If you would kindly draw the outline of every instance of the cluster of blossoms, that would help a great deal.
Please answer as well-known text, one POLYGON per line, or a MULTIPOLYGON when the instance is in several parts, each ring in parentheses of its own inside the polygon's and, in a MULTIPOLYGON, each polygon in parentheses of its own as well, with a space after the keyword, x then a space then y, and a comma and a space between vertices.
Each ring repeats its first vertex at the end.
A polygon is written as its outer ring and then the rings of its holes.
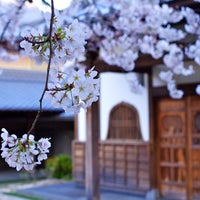
MULTIPOLYGON (((52 33, 50 39, 48 33, 46 36, 43 28, 37 30, 33 28, 27 31, 22 34, 23 38, 26 38, 20 44, 21 47, 24 48, 25 52, 29 57, 33 59, 40 65, 43 61, 48 63, 50 55, 50 40, 51 40, 52 49, 51 62, 55 65, 64 65, 67 61, 75 59, 77 60, 85 54, 85 48, 86 40, 90 34, 89 30, 81 23, 76 19, 72 23, 68 25, 61 25, 58 21, 56 16, 54 19, 52 33)), ((50 15, 46 14, 46 21, 49 22, 50 15)))
MULTIPOLYGON (((59 14, 55 13, 58 15, 54 16, 51 37, 47 33, 45 36, 44 30, 37 30, 33 29, 23 34, 24 39, 20 44, 22 48, 24 48, 27 55, 33 59, 38 63, 45 62, 49 63, 49 59, 51 59, 51 63, 47 91, 45 91, 45 96, 50 98, 51 101, 54 106, 63 108, 67 112, 71 112, 78 113, 80 108, 82 107, 85 109, 93 103, 91 102, 98 101, 99 91, 99 79, 96 79, 97 72, 91 69, 87 72, 83 69, 74 70, 76 69, 74 67, 64 68, 65 63, 68 61, 73 61, 77 62, 80 58, 84 56, 85 50, 86 39, 90 36, 91 33, 88 27, 79 22, 77 19, 73 20, 71 24, 66 25, 61 22, 58 18, 59 14), (53 51, 50 54, 50 44, 53 51)), ((51 15, 47 13, 45 16, 47 22, 49 23, 51 19, 51 15)))
POLYGON ((175 99, 179 99, 183 97, 183 93, 184 94, 182 90, 178 90, 176 86, 176 82, 173 78, 173 73, 170 71, 161 71, 159 74, 160 79, 166 82, 167 84, 167 88, 169 91, 170 96, 175 99))
MULTIPOLYGON (((86 25, 82 24, 75 19, 69 24, 62 24, 53 11, 50 15, 48 12, 45 16, 46 21, 50 26, 49 31, 46 31, 45 27, 40 27, 37 29, 31 28, 20 35, 25 39, 20 42, 21 49, 22 47, 25 51, 26 55, 35 60, 39 64, 46 62, 48 66, 46 82, 43 97, 50 97, 53 105, 57 107, 62 107, 67 112, 78 113, 81 107, 85 109, 93 103, 93 102, 98 100, 99 92, 99 79, 94 77, 98 76, 93 66, 93 68, 87 71, 82 68, 76 69, 72 67, 64 69, 64 64, 68 61, 79 61, 83 56, 85 52, 86 39, 90 36, 90 32, 86 25)), ((3 151, 1 155, 11 167, 15 167, 18 171, 23 168, 30 171, 36 164, 40 164, 41 161, 47 158, 48 149, 51 145, 50 144, 49 139, 40 139, 37 143, 34 139, 33 135, 24 134, 19 140, 16 135, 9 135, 7 131, 4 128, 2 135, 3 141, 1 150, 3 151), (37 161, 35 163, 35 156, 37 161)))
MULTIPOLYGON (((97 1, 74 0, 68 8, 56 13, 57 18, 55 18, 51 38, 53 50, 52 61, 57 64, 64 64, 67 60, 74 59, 78 60, 85 52, 85 45, 89 51, 91 48, 99 53, 99 58, 111 65, 117 65, 127 71, 132 71, 135 66, 135 62, 139 57, 140 54, 149 54, 155 59, 163 58, 163 64, 167 67, 166 71, 170 70, 173 74, 187 76, 192 75, 194 72, 192 65, 187 65, 184 61, 186 56, 200 65, 199 54, 200 18, 199 14, 189 7, 183 7, 179 8, 171 7, 163 1, 137 0, 128 1, 120 0, 115 1, 111 0, 95 0, 97 1), (189 35, 195 38, 195 42, 187 45, 182 43, 183 39, 189 35), (175 26, 179 23, 184 26, 175 26), (73 19, 79 19, 79 22, 73 19)), ((21 43, 21 47, 25 49, 28 55, 40 63, 49 59, 49 43, 43 42, 48 39, 48 34, 44 35, 48 24, 44 23, 40 25, 41 29, 31 29, 28 34, 21 35, 27 39, 21 43)), ((19 34, 18 30, 13 31, 6 31, 5 38, 11 38, 8 34, 19 34)), ((45 13, 46 22, 49 22, 50 17, 45 13)), ((1 19, 5 18, 4 11, 0 11, 3 14, 1 19)), ((20 5, 24 2, 19 0, 20 5)), ((16 19, 11 21, 16 23, 16 19)), ((4 23, 1 27, 6 27, 4 23)), ((0 33, 4 31, 0 29, 0 33)), ((6 20, 1 20, 3 22, 6 20)))
POLYGON ((9 166, 14 168, 18 171, 22 169, 28 170, 28 171, 33 169, 35 165, 40 164, 43 160, 47 159, 47 153, 49 153, 49 148, 51 144, 47 138, 42 138, 38 141, 35 141, 34 136, 25 134, 21 138, 17 138, 16 134, 9 135, 8 131, 4 128, 3 128, 1 133, 2 143, 1 152, 2 150, 1 156, 6 159, 5 160, 8 164, 9 166))
POLYGON ((27 2, 31 3, 31 0, 18 0, 14 1, 9 1, 5 3, 5 2, 0 1, 0 42, 2 47, 0 49, 1 53, 0 55, 0 59, 8 61, 18 60, 22 52, 22 56, 23 54, 23 50, 21 53, 19 46, 19 42, 21 39, 20 34, 28 28, 26 27, 31 27, 32 25, 31 24, 36 22, 38 27, 41 26, 41 28, 44 21, 42 15, 42 14, 39 10, 35 8, 27 7, 25 6, 29 3, 27 2), (29 18, 30 13, 34 13, 34 18, 29 18), (28 23, 24 24, 24 19, 28 19, 28 23), (18 52, 16 55, 16 51, 18 52), (13 29, 14 26, 14 31, 13 29))
POLYGON ((129 84, 131 91, 137 94, 142 94, 144 90, 144 86, 140 83, 138 76, 138 74, 134 73, 128 73, 126 76, 126 78, 129 84))
MULTIPOLYGON (((199 43, 198 39, 200 35, 200 16, 191 9, 187 7, 183 7, 179 9, 173 8, 164 3, 159 5, 159 1, 150 1, 146 0, 140 1, 126 1, 120 0, 116 1, 106 0, 98 0, 93 3, 84 4, 83 1, 74 1, 69 9, 63 11, 64 14, 73 12, 74 13, 80 13, 81 9, 80 19, 89 26, 93 32, 89 42, 93 43, 92 47, 96 46, 98 49, 100 58, 111 65, 117 65, 127 71, 132 71, 135 66, 135 62, 139 57, 140 54, 149 54, 155 59, 163 58, 163 62, 166 67, 166 73, 169 69, 174 75, 191 76, 194 72, 193 66, 185 64, 185 57, 192 59, 199 65, 199 51, 198 49, 199 43), (196 44, 182 45, 181 42, 188 34, 197 38, 196 44), (173 25, 183 21, 185 20, 183 27, 175 26, 173 25)), ((173 87, 168 87, 171 98, 172 97, 177 93, 175 80, 173 83, 173 87)))
MULTIPOLYGON (((5 41, 10 39, 11 38, 16 39, 16 36, 17 38, 20 31, 19 22, 20 24, 20 19, 22 16, 23 10, 23 6, 20 10, 21 4, 24 2, 16 2, 16 4, 5 4, 3 7, 1 4, 0 9, 1 16, 0 25, 0 40, 4 40, 5 41), (16 28, 15 31, 13 31, 13 26, 17 27, 16 28), (4 29, 6 25, 6 30, 4 30, 4 29), (16 16, 17 14, 17 18, 16 16)), ((12 40, 12 41, 13 46, 16 41, 14 41, 12 40)))
POLYGON ((99 41, 100 50, 100 54, 103 58, 103 59, 111 64, 115 64, 122 67, 128 71, 133 69, 135 65, 134 63, 139 56, 139 52, 146 54, 150 54, 153 58, 157 59, 162 57, 165 53, 170 51, 169 46, 171 42, 178 41, 184 38, 185 36, 184 32, 171 27, 166 24, 174 23, 180 21, 183 17, 182 13, 174 10, 166 5, 162 6, 155 4, 147 3, 142 5, 138 2, 131 1, 123 4, 121 1, 119 5, 116 9, 119 12, 114 12, 114 20, 110 20, 110 24, 106 23, 98 23, 93 25, 94 32, 99 36, 102 36, 103 40, 99 41), (120 44, 121 51, 129 53, 119 54, 119 47, 116 55, 116 51, 112 51, 113 47, 114 49, 116 44, 120 44), (112 44, 112 48, 106 48, 107 46, 111 46, 112 44), (124 38, 122 43, 120 38, 124 38), (121 62, 122 58, 125 62, 121 62), (112 61, 110 58, 112 54, 112 61), (111 43, 110 41, 116 41, 111 43))
POLYGON ((80 66, 75 68, 73 67, 69 67, 64 70, 52 69, 51 68, 50 78, 49 89, 46 93, 46 96, 49 97, 55 107, 61 107, 66 111, 64 112, 69 112, 78 113, 81 107, 85 109, 90 106, 94 102, 98 100, 100 83, 99 78, 94 78, 97 76, 97 72, 92 68, 86 72, 84 68, 80 65, 80 66))

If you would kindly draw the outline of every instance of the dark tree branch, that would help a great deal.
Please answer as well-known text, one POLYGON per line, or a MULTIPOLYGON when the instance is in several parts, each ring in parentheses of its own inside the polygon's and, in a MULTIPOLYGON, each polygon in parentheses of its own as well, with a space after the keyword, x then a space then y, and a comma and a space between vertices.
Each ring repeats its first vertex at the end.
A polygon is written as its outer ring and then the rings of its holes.
POLYGON ((40 110, 38 111, 36 116, 34 120, 30 129, 27 134, 28 134, 29 137, 29 133, 30 134, 34 131, 35 127, 36 124, 40 116, 43 111, 42 105, 44 96, 46 91, 48 91, 48 87, 49 75, 51 65, 51 61, 53 53, 52 44, 52 40, 51 40, 53 28, 54 16, 55 15, 54 12, 54 4, 53 0, 51 0, 51 17, 49 30, 48 39, 49 44, 50 52, 48 63, 46 77, 45 86, 42 93, 41 97, 39 101, 40 105, 40 110))
POLYGON ((44 0, 42 0, 42 3, 50 7, 51 5, 47 2, 44 0))

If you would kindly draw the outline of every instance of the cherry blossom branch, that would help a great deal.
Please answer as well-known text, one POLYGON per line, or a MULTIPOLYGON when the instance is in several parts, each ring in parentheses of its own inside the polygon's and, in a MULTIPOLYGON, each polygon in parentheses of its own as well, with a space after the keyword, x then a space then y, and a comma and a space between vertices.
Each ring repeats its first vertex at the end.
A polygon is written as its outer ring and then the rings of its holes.
POLYGON ((47 91, 48 87, 49 75, 51 63, 52 56, 53 52, 52 45, 52 41, 51 39, 53 27, 54 15, 55 15, 54 12, 54 2, 55 1, 51 0, 51 16, 50 25, 48 39, 49 37, 49 47, 50 53, 48 62, 47 71, 45 85, 43 92, 39 101, 40 101, 40 110, 42 113, 42 101, 46 91, 47 91))
POLYGON ((48 63, 46 76, 45 85, 41 96, 39 100, 40 106, 40 108, 32 124, 30 129, 27 134, 29 136, 33 131, 38 120, 40 116, 43 111, 42 105, 44 96, 46 91, 48 90, 49 73, 51 65, 51 61, 53 52, 52 45, 52 41, 51 39, 53 27, 54 13, 54 2, 55 1, 51 0, 51 17, 49 31, 48 38, 49 46, 49 50, 50 50, 48 63))
POLYGON ((49 74, 51 63, 53 52, 51 36, 52 36, 53 25, 54 11, 54 7, 53 0, 51 0, 51 16, 49 32, 48 36, 49 48, 48 64, 47 69, 45 85, 40 100, 39 99, 40 104, 40 108, 33 122, 29 131, 20 138, 17 138, 17 136, 13 134, 11 136, 5 128, 2 129, 2 133, 1 136, 3 140, 2 145, 2 149, 1 147, 2 152, 1 156, 3 157, 10 167, 16 168, 17 172, 18 171, 22 169, 29 170, 31 170, 37 165, 42 163, 40 162, 47 159, 47 153, 49 153, 49 148, 51 147, 51 143, 49 142, 50 138, 42 138, 38 141, 35 141, 34 137, 35 136, 30 133, 32 133, 39 118, 43 110, 42 107, 42 103, 45 93, 46 92, 48 88, 49 74), (36 162, 35 160, 36 157, 36 162))
POLYGON ((76 18, 69 26, 61 26, 57 28, 56 23, 54 20, 55 16, 54 9, 54 2, 51 0, 51 16, 49 24, 49 30, 47 34, 39 33, 37 35, 37 30, 31 29, 30 36, 25 36, 23 41, 20 42, 20 45, 30 57, 43 62, 43 61, 47 62, 47 66, 45 84, 39 102, 39 109, 28 132, 20 138, 13 134, 11 136, 8 131, 3 127, 1 136, 3 140, 1 148, 2 152, 1 156, 5 159, 9 166, 14 168, 18 171, 22 169, 31 170, 42 161, 47 159, 47 154, 51 145, 50 138, 42 138, 36 142, 33 133, 37 122, 43 110, 43 98, 49 96, 54 106, 62 108, 65 112, 72 112, 75 114, 79 112, 81 108, 85 109, 90 106, 94 102, 98 100, 100 83, 99 79, 94 77, 97 77, 97 72, 93 70, 94 67, 86 72, 84 67, 77 65, 77 68, 71 67, 64 69, 63 66, 69 59, 75 60, 85 53, 85 48, 86 40, 90 34, 90 31, 85 29, 85 27, 81 26, 76 18))

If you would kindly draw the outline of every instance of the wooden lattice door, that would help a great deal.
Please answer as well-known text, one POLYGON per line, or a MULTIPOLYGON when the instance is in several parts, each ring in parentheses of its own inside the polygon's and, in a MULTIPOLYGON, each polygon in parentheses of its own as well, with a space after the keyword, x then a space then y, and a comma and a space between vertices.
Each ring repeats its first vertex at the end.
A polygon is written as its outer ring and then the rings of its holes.
POLYGON ((162 196, 171 199, 187 199, 186 196, 187 191, 186 182, 187 178, 186 167, 186 130, 185 123, 186 125, 185 104, 185 100, 175 100, 167 99, 165 100, 159 101, 158 106, 159 115, 158 116, 158 141, 159 147, 158 151, 159 155, 158 156, 159 160, 158 165, 158 172, 160 192, 162 196))
POLYGON ((157 103, 157 111, 158 116, 157 121, 158 122, 157 129, 158 133, 157 137, 158 151, 158 184, 160 192, 162 196, 168 199, 179 200, 195 200, 200 199, 200 97, 196 96, 190 96, 180 100, 166 99, 159 100, 157 103))

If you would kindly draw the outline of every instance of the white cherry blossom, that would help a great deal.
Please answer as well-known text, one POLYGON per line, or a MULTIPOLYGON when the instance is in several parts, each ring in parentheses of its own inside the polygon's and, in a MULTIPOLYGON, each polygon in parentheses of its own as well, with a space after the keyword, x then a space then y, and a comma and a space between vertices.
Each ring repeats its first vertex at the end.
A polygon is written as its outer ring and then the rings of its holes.
POLYGON ((71 24, 62 26, 60 27, 56 25, 57 21, 54 22, 52 37, 50 39, 43 31, 43 29, 36 29, 32 28, 30 31, 26 31, 27 35, 23 34, 24 40, 20 44, 23 49, 24 47, 26 54, 36 61, 36 63, 40 64, 43 62, 48 62, 50 56, 49 45, 49 39, 52 43, 53 54, 51 59, 54 64, 65 64, 68 60, 79 59, 79 57, 83 56, 85 51, 85 46, 88 35, 90 35, 89 29, 84 26, 75 19, 71 24))
POLYGON ((176 85, 176 81, 173 78, 173 72, 169 70, 167 71, 161 71, 159 74, 159 78, 160 76, 161 80, 165 81, 167 84, 167 88, 169 91, 169 95, 172 97, 170 98, 178 99, 182 98, 184 94, 185 93, 181 90, 177 89, 176 85))
POLYGON ((49 151, 50 146, 51 148, 51 144, 47 138, 41 138, 38 142, 35 140, 33 135, 29 134, 24 134, 21 138, 17 138, 17 136, 13 134, 11 136, 5 128, 2 129, 1 137, 3 141, 2 144, 1 151, 2 151, 1 155, 5 160, 7 162, 9 166, 14 168, 18 171, 22 169, 28 170, 32 170, 36 165, 41 163, 41 161, 47 159, 47 154, 49 151))
POLYGON ((196 90, 196 92, 199 96, 200 94, 200 85, 197 85, 196 90))
POLYGON ((199 65, 200 65, 200 39, 199 39, 193 44, 188 46, 185 50, 186 55, 190 58, 193 59, 194 59, 195 62, 199 65))
POLYGON ((137 94, 142 94, 144 90, 144 86, 142 86, 138 78, 138 75, 134 73, 127 73, 126 78, 130 86, 131 91, 137 94))
POLYGON ((66 111, 64 112, 69 112, 78 113, 81 107, 85 109, 89 106, 90 106, 92 102, 94 102, 98 100, 99 92, 99 87, 100 83, 98 78, 96 78, 97 74, 97 73, 94 69, 94 67, 87 71, 85 71, 85 69, 79 65, 77 69, 73 67, 69 67, 64 69, 59 69, 53 68, 53 73, 57 74, 56 79, 53 75, 53 79, 52 80, 50 75, 50 77, 49 90, 47 91, 45 96, 51 100, 52 105, 56 107, 60 107, 66 111))

